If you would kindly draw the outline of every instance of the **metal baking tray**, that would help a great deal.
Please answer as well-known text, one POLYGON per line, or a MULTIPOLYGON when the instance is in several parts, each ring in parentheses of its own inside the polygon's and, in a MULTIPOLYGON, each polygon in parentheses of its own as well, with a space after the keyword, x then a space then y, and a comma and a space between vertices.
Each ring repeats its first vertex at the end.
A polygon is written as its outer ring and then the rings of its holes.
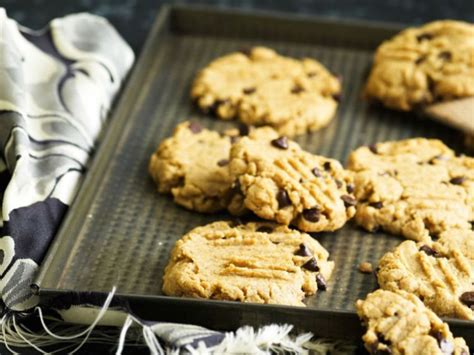
MULTIPOLYGON (((370 23, 352 23, 270 13, 255 13, 199 7, 167 6, 162 9, 152 29, 142 54, 117 104, 80 191, 48 252, 36 281, 43 299, 75 291, 109 292, 115 284, 119 295, 128 301, 135 312, 148 319, 193 323, 218 329, 232 329, 244 324, 257 325, 273 322, 290 323, 321 336, 359 337, 362 331, 354 309, 354 302, 377 287, 374 276, 360 273, 357 265, 364 260, 375 264, 380 257, 404 239, 382 233, 368 233, 351 224, 336 233, 313 234, 329 251, 336 267, 327 291, 308 298, 307 308, 166 297, 161 292, 162 274, 175 241, 192 228, 217 220, 231 218, 227 215, 204 215, 186 210, 174 204, 169 196, 159 195, 147 171, 148 159, 160 141, 171 134, 174 127, 180 121, 194 119, 207 127, 222 129, 235 125, 200 113, 190 102, 190 86, 197 71, 213 59, 229 52, 257 45, 267 45, 286 55, 297 57, 307 56, 317 58, 332 71, 343 77, 343 98, 337 116, 327 128, 315 133, 297 137, 297 141, 309 151, 344 161, 351 150, 361 145, 387 140, 421 136, 440 138, 453 148, 460 150, 458 132, 437 123, 406 114, 368 106, 359 96, 370 65, 374 50, 379 43, 399 31, 401 27, 370 23)), ((474 342, 474 322, 449 320, 456 335, 463 336, 474 342)))

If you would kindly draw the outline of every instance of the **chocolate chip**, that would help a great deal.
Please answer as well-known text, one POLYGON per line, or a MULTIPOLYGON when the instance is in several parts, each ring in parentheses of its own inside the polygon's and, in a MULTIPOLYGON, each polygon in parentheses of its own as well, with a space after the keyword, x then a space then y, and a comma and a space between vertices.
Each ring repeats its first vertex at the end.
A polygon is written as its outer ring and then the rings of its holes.
POLYGON ((278 138, 271 141, 271 144, 275 147, 282 149, 288 149, 289 146, 287 137, 286 136, 282 136, 278 138))
POLYGON ((178 179, 177 186, 182 187, 185 185, 185 178, 183 177, 181 177, 178 179))
POLYGON ((225 104, 230 102, 230 99, 219 99, 215 101, 215 105, 219 106, 223 104, 225 104))
POLYGON ((239 50, 239 52, 249 57, 251 55, 252 49, 250 48, 243 48, 239 50))
POLYGON ((423 33, 419 35, 416 38, 418 42, 420 42, 426 40, 431 40, 433 37, 433 35, 429 33, 423 33))
POLYGON ((436 87, 436 83, 434 79, 430 76, 427 76, 427 84, 429 92, 434 96, 435 94, 436 87))
POLYGON ((241 191, 241 184, 239 179, 236 179, 233 185, 234 190, 235 189, 239 189, 237 190, 241 191))
POLYGON ((371 144, 373 145, 369 145, 368 147, 371 152, 375 154, 378 154, 378 150, 376 144, 371 144))
POLYGON ((474 306, 474 291, 469 291, 471 292, 464 292, 460 297, 460 301, 469 307, 473 308, 472 307, 474 306))
POLYGON ((415 64, 419 65, 420 64, 426 60, 426 56, 424 55, 416 59, 415 64))
POLYGON ((443 339, 444 339, 443 335, 442 334, 439 330, 434 330, 434 329, 430 331, 429 335, 435 338, 436 339, 438 343, 443 339))
POLYGON ((448 181, 452 184, 457 185, 461 185, 466 180, 465 177, 461 176, 457 176, 459 177, 455 177, 449 180, 451 181, 448 181))
POLYGON ((273 228, 269 226, 260 226, 257 230, 257 232, 268 233, 269 233, 273 232, 273 228))
POLYGON ((232 195, 238 194, 242 194, 241 185, 239 179, 236 179, 234 183, 231 190, 232 195))
POLYGON ((326 171, 330 171, 331 169, 331 163, 328 161, 324 163, 323 166, 326 171))
POLYGON ((317 286, 318 290, 323 290, 324 292, 327 288, 327 284, 325 279, 321 274, 317 274, 316 277, 317 286))
POLYGON ((445 156, 441 154, 440 154, 438 155, 437 155, 433 157, 429 160, 429 164, 434 164, 435 161, 438 160, 446 161, 449 160, 449 157, 445 156))
POLYGON ((225 166, 229 164, 229 160, 227 159, 222 159, 218 161, 217 164, 217 165, 221 167, 225 166))
POLYGON ((311 222, 318 222, 320 218, 320 210, 316 207, 314 208, 312 208, 303 210, 302 214, 304 218, 305 219, 311 222))
POLYGON ((211 105, 203 109, 206 114, 215 114, 220 105, 230 102, 230 100, 228 99, 218 99, 211 105))
POLYGON ((315 272, 320 270, 319 266, 317 264, 316 258, 312 257, 307 262, 302 265, 302 267, 310 271, 314 271, 315 272))
POLYGON ((240 136, 246 136, 248 135, 250 131, 250 127, 246 125, 243 125, 243 124, 239 126, 239 132, 240 136))
POLYGON ((355 188, 353 184, 347 184, 346 189, 348 193, 353 193, 355 188))
POLYGON ((312 169, 311 172, 312 172, 314 176, 318 177, 322 177, 321 171, 316 167, 312 169))
POLYGON ((256 90, 256 88, 255 87, 251 87, 249 88, 244 88, 243 91, 244 94, 249 95, 255 92, 256 90))
POLYGON ((452 53, 448 51, 443 51, 439 53, 438 56, 440 59, 448 61, 452 59, 452 53))
POLYGON ((338 94, 333 94, 332 97, 335 101, 340 102, 342 99, 342 94, 340 93, 336 93, 338 94))
POLYGON ((454 350, 453 345, 453 344, 446 339, 444 337, 441 331, 436 330, 432 330, 429 335, 435 338, 437 341, 442 353, 447 354, 452 354, 454 350))
POLYGON ((308 72, 307 75, 308 77, 312 78, 316 76, 317 76, 317 72, 308 72))
POLYGON ((199 123, 195 122, 191 122, 188 127, 194 134, 196 134, 202 131, 203 128, 202 127, 199 123))
POLYGON ((277 194, 276 196, 279 207, 279 209, 281 209, 291 205, 291 201, 288 194, 286 190, 282 189, 280 189, 277 194))
POLYGON ((426 245, 422 245, 419 250, 424 252, 428 255, 430 256, 439 257, 439 254, 434 250, 428 246, 426 245))
POLYGON ((233 144, 239 141, 240 139, 240 137, 238 136, 231 136, 230 138, 231 144, 233 144))
POLYGON ((383 207, 383 203, 379 201, 377 202, 368 203, 370 204, 368 205, 377 209, 381 209, 383 207))
POLYGON ((294 94, 298 94, 305 91, 306 90, 302 87, 298 85, 296 85, 291 89, 291 93, 294 94))
POLYGON ((299 246, 299 248, 295 253, 295 255, 302 256, 311 256, 312 254, 308 247, 303 243, 302 242, 299 246))
POLYGON ((385 338, 383 334, 378 333, 377 336, 379 340, 383 345, 387 345, 388 346, 392 344, 392 342, 388 339, 385 338))
POLYGON ((345 207, 348 208, 352 206, 355 206, 357 202, 355 198, 349 195, 342 195, 341 198, 344 203, 345 207))
POLYGON ((340 180, 336 179, 335 180, 335 181, 337 188, 341 188, 343 185, 343 184, 340 180))

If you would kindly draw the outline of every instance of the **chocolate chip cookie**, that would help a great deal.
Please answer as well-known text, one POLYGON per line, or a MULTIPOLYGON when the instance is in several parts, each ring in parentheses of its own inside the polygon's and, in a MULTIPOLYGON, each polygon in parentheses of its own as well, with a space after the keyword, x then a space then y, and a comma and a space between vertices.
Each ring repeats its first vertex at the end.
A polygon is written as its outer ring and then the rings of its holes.
POLYGON ((149 173, 157 184, 160 192, 172 194, 176 203, 188 209, 206 213, 212 213, 225 209, 233 199, 232 188, 232 181, 230 177, 228 167, 231 138, 214 131, 205 129, 195 122, 185 122, 178 125, 175 129, 173 136, 164 140, 150 159, 149 166, 149 173))
POLYGON ((469 355, 469 349, 463 338, 454 338, 447 324, 442 321, 437 315, 427 308, 415 295, 402 291, 395 291, 377 290, 367 296, 366 300, 358 300, 356 304, 357 313, 368 330, 363 336, 363 340, 368 351, 372 354, 392 354, 417 355, 421 354, 440 355, 452 354, 463 355, 469 355))
POLYGON ((307 234, 292 230, 287 227, 269 223, 251 223, 236 225, 230 222, 216 222, 205 226, 195 228, 178 240, 173 250, 163 278, 163 292, 168 295, 248 302, 304 306, 303 300, 305 296, 314 294, 319 290, 325 290, 335 264, 327 259, 329 254, 317 241, 307 234))
POLYGON ((352 193, 354 188, 350 172, 344 170, 338 161, 309 153, 300 148, 298 144, 279 134, 269 127, 263 127, 252 131, 232 146, 230 157, 230 173, 244 197, 244 203, 246 207, 260 217, 287 225, 291 224, 301 230, 309 232, 326 231, 332 231, 342 227, 354 214, 356 201, 352 193))
POLYGON ((381 258, 377 275, 380 287, 393 291, 401 289, 416 295, 439 316, 443 316, 474 320, 474 231, 460 230, 451 230, 442 233, 438 241, 427 243, 416 243, 412 241, 406 241, 402 243, 393 251, 388 253, 381 258))
POLYGON ((464 156, 456 157, 454 152, 440 141, 432 139, 417 138, 405 140, 381 143, 366 147, 359 148, 349 155, 348 168, 355 172, 355 195, 359 202, 355 218, 356 223, 370 231, 380 228, 394 234, 398 234, 417 241, 426 241, 446 230, 455 228, 471 230, 470 221, 474 221, 474 158, 464 156))
POLYGON ((409 28, 384 43, 377 49, 372 69, 365 88, 366 97, 381 102, 389 108, 407 111, 421 105, 426 105, 436 102, 474 96, 474 32, 474 24, 457 21, 447 20, 433 22, 417 28, 409 28))
POLYGON ((341 85, 338 79, 316 60, 307 58, 299 60, 279 55, 271 49, 263 47, 255 47, 248 51, 232 53, 217 59, 212 62, 197 75, 192 88, 191 96, 204 112, 212 112, 222 119, 231 119, 237 117, 247 125, 270 125, 282 135, 291 136, 317 130, 327 125, 334 116, 336 111, 341 89, 341 85))

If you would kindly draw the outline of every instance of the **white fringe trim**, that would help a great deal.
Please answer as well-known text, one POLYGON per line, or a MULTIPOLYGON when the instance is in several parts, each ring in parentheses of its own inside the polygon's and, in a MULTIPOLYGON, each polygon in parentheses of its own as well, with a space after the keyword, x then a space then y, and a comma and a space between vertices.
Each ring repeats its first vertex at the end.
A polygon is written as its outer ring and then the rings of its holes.
POLYGON ((264 355, 274 353, 283 353, 306 354, 309 352, 302 347, 314 336, 310 333, 306 333, 295 338, 288 335, 294 326, 289 325, 279 325, 273 324, 260 328, 257 332, 253 328, 248 326, 240 328, 234 333, 226 333, 224 340, 218 345, 209 349, 201 342, 196 350, 189 347, 185 348, 193 355, 216 354, 249 354, 264 355))
MULTIPOLYGON (((116 355, 121 355, 126 345, 137 345, 138 340, 149 348, 151 355, 180 354, 178 349, 164 349, 159 342, 157 336, 152 327, 145 324, 131 315, 124 316, 122 329, 97 329, 107 312, 116 290, 115 286, 100 309, 96 309, 96 315, 91 324, 85 327, 80 325, 68 324, 58 320, 45 317, 40 307, 35 308, 44 332, 39 334, 32 331, 25 326, 17 322, 16 315, 10 316, 5 315, 0 321, 1 331, 0 339, 12 354, 19 354, 11 348, 31 347, 42 354, 64 353, 73 354, 83 347, 88 340, 95 343, 117 345, 116 355), (64 347, 48 353, 43 348, 64 343, 64 347), (131 327, 134 329, 133 334, 129 335, 131 327)), ((292 325, 280 325, 272 324, 256 330, 248 326, 240 328, 234 332, 227 332, 221 343, 209 348, 201 341, 195 349, 187 345, 185 350, 192 355, 201 355, 214 354, 218 355, 233 354, 254 354, 259 355, 291 353, 296 354, 342 354, 353 353, 356 346, 348 342, 323 339, 311 340, 314 334, 306 333, 296 336, 291 335, 292 325)))

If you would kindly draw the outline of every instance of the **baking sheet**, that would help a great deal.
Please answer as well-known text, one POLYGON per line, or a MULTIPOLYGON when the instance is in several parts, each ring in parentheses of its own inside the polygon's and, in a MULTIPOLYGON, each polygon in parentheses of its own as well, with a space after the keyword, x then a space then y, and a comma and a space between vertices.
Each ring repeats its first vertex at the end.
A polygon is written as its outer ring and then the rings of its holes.
MULTIPOLYGON (((197 71, 213 59, 229 52, 257 45, 265 45, 292 57, 314 57, 343 78, 343 98, 336 117, 328 127, 315 133, 297 137, 296 141, 308 151, 345 161, 350 151, 359 146, 380 141, 422 136, 439 138, 458 151, 461 143, 457 131, 415 116, 368 106, 360 97, 362 86, 369 69, 374 48, 385 38, 392 36, 400 28, 374 24, 333 22, 326 20, 191 7, 164 7, 151 32, 144 50, 111 118, 110 125, 100 144, 79 194, 49 251, 36 282, 44 298, 70 291, 109 291, 115 285, 119 294, 130 301, 135 311, 144 313, 147 318, 191 322, 228 330, 242 324, 259 324, 271 321, 292 323, 323 336, 358 335, 361 330, 354 312, 354 302, 377 287, 374 276, 360 273, 357 266, 363 261, 375 263, 384 254, 404 239, 383 233, 367 233, 351 223, 338 232, 313 234, 329 252, 336 265, 328 290, 307 299, 307 308, 245 304, 230 302, 179 299, 163 296, 161 292, 161 277, 172 247, 177 239, 192 228, 217 220, 231 218, 226 214, 204 215, 186 210, 174 204, 171 197, 159 194, 147 172, 148 159, 161 140, 170 135, 178 122, 190 119, 200 122, 204 127, 222 129, 237 125, 204 115, 194 108, 189 97, 190 86, 197 71)), ((450 323, 457 331, 457 335, 474 336, 474 322, 454 320, 450 323)))

